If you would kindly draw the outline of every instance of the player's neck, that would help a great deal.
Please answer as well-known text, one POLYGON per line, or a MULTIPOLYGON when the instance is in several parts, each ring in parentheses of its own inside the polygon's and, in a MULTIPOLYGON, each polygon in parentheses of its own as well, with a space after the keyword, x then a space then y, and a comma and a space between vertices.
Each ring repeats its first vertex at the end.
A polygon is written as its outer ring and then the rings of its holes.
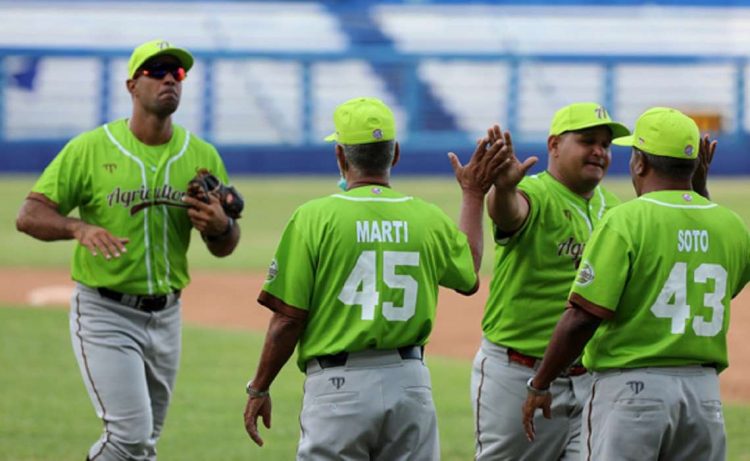
POLYGON ((647 193, 666 190, 692 190, 692 185, 690 181, 678 180, 671 178, 665 178, 654 176, 644 178, 638 194, 639 196, 647 193))
POLYGON ((173 130, 171 116, 164 118, 157 117, 153 115, 147 116, 139 116, 135 115, 128 120, 128 127, 133 134, 138 140, 147 145, 159 145, 167 143, 171 140, 173 130))
POLYGON ((390 187, 389 182, 389 178, 385 177, 375 176, 367 176, 365 177, 361 177, 347 181, 347 190, 359 187, 371 185, 377 185, 386 187, 390 187))
POLYGON ((590 184, 584 184, 579 182, 567 180, 557 169, 548 166, 548 173, 566 188, 575 194, 580 196, 587 200, 591 199, 593 197, 594 191, 598 183, 590 184))

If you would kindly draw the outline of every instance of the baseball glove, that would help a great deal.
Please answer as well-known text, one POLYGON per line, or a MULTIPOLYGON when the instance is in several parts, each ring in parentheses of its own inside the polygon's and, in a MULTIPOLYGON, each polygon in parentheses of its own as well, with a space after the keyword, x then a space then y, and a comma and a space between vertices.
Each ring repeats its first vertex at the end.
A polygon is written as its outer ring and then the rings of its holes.
POLYGON ((195 177, 188 182, 187 195, 207 203, 209 202, 209 194, 215 194, 219 199, 226 215, 234 219, 239 219, 244 206, 244 200, 234 186, 223 184, 217 177, 212 174, 205 168, 200 168, 195 177))

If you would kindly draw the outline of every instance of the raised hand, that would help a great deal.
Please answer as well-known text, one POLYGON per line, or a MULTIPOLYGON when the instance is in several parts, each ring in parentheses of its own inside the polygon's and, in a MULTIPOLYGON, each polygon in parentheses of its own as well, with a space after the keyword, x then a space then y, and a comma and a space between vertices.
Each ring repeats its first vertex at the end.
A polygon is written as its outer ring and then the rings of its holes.
POLYGON ((498 143, 501 139, 505 147, 500 153, 502 161, 496 175, 494 186, 499 190, 512 190, 517 186, 532 166, 538 161, 538 157, 534 156, 530 157, 523 162, 519 161, 515 154, 511 135, 508 131, 503 132, 499 125, 495 124, 488 129, 488 139, 498 143))
POLYGON ((711 140, 708 134, 704 134, 700 141, 698 160, 698 165, 693 175, 692 182, 693 190, 708 198, 707 181, 708 172, 718 143, 716 140, 711 140))
POLYGON ((456 154, 452 152, 448 153, 449 158, 457 180, 462 189, 466 192, 470 192, 485 195, 493 185, 502 163, 504 159, 504 152, 507 148, 504 138, 496 139, 492 142, 489 136, 481 138, 477 141, 475 150, 470 160, 466 165, 462 165, 456 154))

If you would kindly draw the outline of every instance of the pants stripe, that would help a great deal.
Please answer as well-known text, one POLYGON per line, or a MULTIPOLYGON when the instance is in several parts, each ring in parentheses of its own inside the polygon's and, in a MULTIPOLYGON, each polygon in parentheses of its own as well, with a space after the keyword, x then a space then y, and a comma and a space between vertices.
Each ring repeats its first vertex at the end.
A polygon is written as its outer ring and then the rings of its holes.
POLYGON ((100 448, 99 452, 87 460, 93 461, 102 454, 106 445, 109 441, 110 433, 107 429, 106 414, 106 410, 103 404, 103 402, 96 387, 88 365, 88 359, 85 353, 83 339, 80 332, 82 328, 81 322, 81 318, 79 294, 76 294, 76 312, 77 316, 76 320, 78 327, 75 333, 79 340, 81 355, 83 361, 86 374, 102 411, 102 421, 104 421, 106 437, 100 448))
POLYGON ((487 360, 487 357, 484 357, 481 362, 480 369, 480 382, 478 388, 477 398, 476 405, 476 431, 477 451, 475 455, 475 459, 482 451, 481 433, 480 424, 480 412, 481 406, 480 404, 485 375, 484 372, 485 361, 487 360))
POLYGON ((588 435, 587 438, 587 448, 588 452, 587 457, 587 461, 591 461, 592 448, 591 444, 592 436, 592 421, 593 401, 596 391, 596 381, 594 381, 591 388, 591 392, 589 400, 589 410, 587 416, 588 435))

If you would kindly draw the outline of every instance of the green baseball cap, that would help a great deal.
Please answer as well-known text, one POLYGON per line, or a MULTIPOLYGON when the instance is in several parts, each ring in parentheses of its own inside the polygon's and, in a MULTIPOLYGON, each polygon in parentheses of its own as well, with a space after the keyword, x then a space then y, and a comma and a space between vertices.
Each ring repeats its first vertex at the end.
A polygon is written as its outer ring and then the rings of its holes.
POLYGON ((136 72, 145 62, 154 57, 162 55, 168 55, 173 56, 179 60, 186 72, 192 67, 194 60, 193 56, 185 49, 172 46, 170 42, 160 39, 156 39, 142 44, 134 49, 129 60, 128 71, 129 78, 133 78, 136 72))
POLYGON ((651 155, 664 156, 683 159, 694 159, 698 156, 700 145, 700 131, 694 120, 676 109, 661 107, 654 107, 643 113, 637 120, 633 134, 613 139, 614 144, 624 146, 632 146, 651 155))
POLYGON ((368 97, 359 97, 348 100, 337 107, 333 116, 336 132, 324 138, 325 141, 336 142, 340 144, 353 145, 387 141, 395 139, 396 135, 395 120, 391 109, 382 101, 376 98, 368 97))
POLYGON ((565 132, 572 131, 577 131, 598 126, 608 126, 611 130, 614 138, 629 135, 630 133, 629 129, 624 125, 613 121, 606 110, 602 105, 591 102, 583 102, 568 105, 558 110, 555 114, 553 118, 549 133, 551 135, 559 135, 565 132))

